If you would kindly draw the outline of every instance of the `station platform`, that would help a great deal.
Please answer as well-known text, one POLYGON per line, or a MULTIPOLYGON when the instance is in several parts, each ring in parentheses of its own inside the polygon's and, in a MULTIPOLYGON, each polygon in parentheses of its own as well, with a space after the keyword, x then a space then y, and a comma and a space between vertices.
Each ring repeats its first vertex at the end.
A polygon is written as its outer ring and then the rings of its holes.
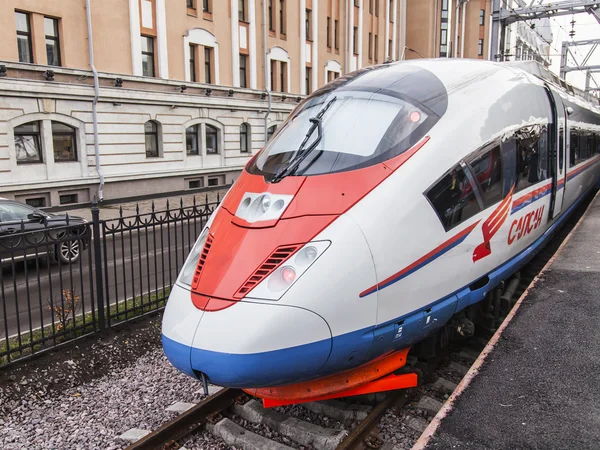
POLYGON ((459 386, 412 449, 600 449, 600 192, 592 201, 584 215, 539 276, 534 285, 529 287, 459 386))

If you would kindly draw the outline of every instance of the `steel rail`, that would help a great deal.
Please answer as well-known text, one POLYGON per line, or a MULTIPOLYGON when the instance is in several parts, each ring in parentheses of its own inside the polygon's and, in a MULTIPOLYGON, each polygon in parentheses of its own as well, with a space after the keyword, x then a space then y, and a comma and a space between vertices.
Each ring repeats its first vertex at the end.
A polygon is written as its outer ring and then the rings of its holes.
POLYGON ((212 415, 221 412, 232 405, 235 401, 236 397, 243 393, 241 390, 230 388, 224 388, 217 393, 206 398, 196 405, 151 433, 127 447, 127 450, 139 450, 179 448, 175 445, 178 440, 195 431, 212 415))
POLYGON ((368 437, 369 434, 378 423, 381 416, 394 404, 399 407, 401 407, 408 401, 407 390, 400 390, 389 394, 384 400, 375 406, 363 421, 338 445, 337 450, 349 450, 359 448, 368 437))

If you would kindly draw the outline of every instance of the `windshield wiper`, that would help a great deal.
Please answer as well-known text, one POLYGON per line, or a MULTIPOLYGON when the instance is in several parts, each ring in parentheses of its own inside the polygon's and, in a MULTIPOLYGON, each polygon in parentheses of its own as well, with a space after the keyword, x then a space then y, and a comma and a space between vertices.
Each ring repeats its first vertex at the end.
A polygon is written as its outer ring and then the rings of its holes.
POLYGON ((325 113, 336 100, 338 97, 334 97, 323 107, 315 117, 309 118, 309 120, 312 124, 299 148, 298 148, 296 156, 290 160, 289 165, 279 172, 274 175, 271 179, 271 183, 275 183, 280 181, 286 176, 293 175, 301 164, 306 158, 318 145, 322 139, 323 132, 322 119, 325 113), (318 130, 318 135, 314 142, 304 151, 304 147, 316 129, 318 130))

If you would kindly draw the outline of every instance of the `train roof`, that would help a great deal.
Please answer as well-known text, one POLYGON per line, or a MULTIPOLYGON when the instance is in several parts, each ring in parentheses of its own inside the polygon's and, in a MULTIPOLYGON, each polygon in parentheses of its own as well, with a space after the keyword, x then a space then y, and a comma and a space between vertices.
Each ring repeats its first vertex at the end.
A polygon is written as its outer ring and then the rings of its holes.
POLYGON ((596 107, 600 105, 600 99, 593 97, 586 98, 586 92, 572 85, 552 72, 547 68, 538 62, 536 61, 515 61, 511 62, 499 63, 503 64, 521 69, 539 78, 549 82, 573 95, 578 97, 585 101, 590 103, 596 107))

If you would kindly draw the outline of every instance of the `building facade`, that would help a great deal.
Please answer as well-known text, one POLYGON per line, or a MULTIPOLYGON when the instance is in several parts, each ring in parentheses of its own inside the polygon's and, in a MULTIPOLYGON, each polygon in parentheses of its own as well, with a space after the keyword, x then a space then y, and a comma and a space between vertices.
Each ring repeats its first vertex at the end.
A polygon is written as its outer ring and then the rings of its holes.
MULTIPOLYGON (((547 67, 551 66, 550 54, 550 50, 553 37, 551 27, 551 22, 549 18, 544 18, 527 21, 521 21, 514 23, 507 27, 504 52, 506 60, 516 61, 523 60, 534 60, 547 67)), ((523 8, 529 5, 523 0, 507 0, 507 7, 515 9, 523 8)))
POLYGON ((43 0, 4 0, 0 5, 4 26, 0 28, 0 173, 0 196, 17 199, 44 208, 89 202, 95 196, 106 200, 188 190, 230 184, 301 99, 335 78, 353 70, 391 60, 432 57, 488 58, 491 0, 43 0))
POLYGON ((406 59, 448 57, 453 57, 479 59, 490 59, 492 4, 492 0, 407 0, 406 15, 406 59))
POLYGON ((95 196, 111 199, 216 186, 231 183, 250 158, 264 145, 265 129, 269 136, 304 96, 347 71, 399 57, 402 0, 94 0, 5 0, 0 6, 5 25, 0 31, 0 134, 0 195, 43 207, 50 207, 88 202, 95 196), (97 149, 94 137, 93 107, 95 90, 90 58, 88 16, 92 31, 93 61, 98 74, 97 121, 97 149), (265 89, 273 91, 270 109, 265 89))

